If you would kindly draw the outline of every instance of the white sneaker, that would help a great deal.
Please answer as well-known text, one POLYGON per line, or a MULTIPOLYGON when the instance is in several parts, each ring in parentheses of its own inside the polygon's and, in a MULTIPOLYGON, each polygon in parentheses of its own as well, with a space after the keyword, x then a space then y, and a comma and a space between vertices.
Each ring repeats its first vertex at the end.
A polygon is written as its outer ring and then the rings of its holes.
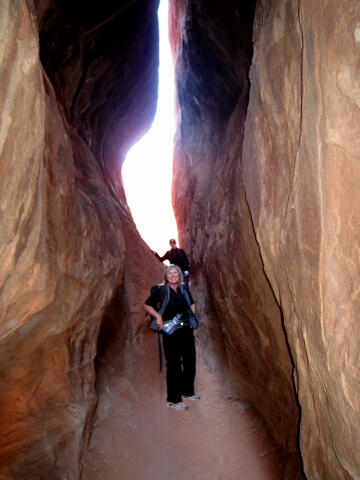
POLYGON ((186 399, 195 400, 199 400, 201 398, 200 395, 196 394, 192 395, 182 395, 182 397, 184 397, 186 399))
POLYGON ((174 402, 169 402, 168 401, 167 406, 170 407, 181 410, 185 410, 189 408, 189 407, 182 402, 172 403, 174 402))

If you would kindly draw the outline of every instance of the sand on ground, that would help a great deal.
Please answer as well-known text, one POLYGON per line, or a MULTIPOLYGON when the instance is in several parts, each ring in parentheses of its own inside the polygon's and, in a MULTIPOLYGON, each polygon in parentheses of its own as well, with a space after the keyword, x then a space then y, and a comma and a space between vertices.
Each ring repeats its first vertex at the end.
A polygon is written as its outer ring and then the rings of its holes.
POLYGON ((227 395, 221 379, 207 368, 203 361, 197 344, 197 365, 196 390, 202 397, 197 401, 185 401, 190 408, 184 412, 167 407, 165 369, 159 374, 157 335, 148 331, 119 348, 119 355, 113 354, 111 360, 101 366, 98 378, 99 401, 93 431, 82 471, 82 480, 270 480, 290 478, 298 478, 296 466, 289 469, 289 459, 269 438, 262 422, 249 405, 235 400, 227 395))

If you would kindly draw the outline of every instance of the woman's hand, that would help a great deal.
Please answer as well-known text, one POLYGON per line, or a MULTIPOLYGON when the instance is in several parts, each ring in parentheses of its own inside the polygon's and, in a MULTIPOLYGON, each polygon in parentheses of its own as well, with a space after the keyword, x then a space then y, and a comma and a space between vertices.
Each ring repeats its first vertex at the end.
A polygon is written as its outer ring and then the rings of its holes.
POLYGON ((163 320, 162 318, 158 313, 156 317, 156 324, 160 331, 162 329, 163 325, 163 320))
POLYGON ((146 312, 156 319, 156 324, 159 329, 160 330, 161 330, 163 325, 163 321, 162 317, 152 306, 145 304, 144 303, 144 308, 146 312))

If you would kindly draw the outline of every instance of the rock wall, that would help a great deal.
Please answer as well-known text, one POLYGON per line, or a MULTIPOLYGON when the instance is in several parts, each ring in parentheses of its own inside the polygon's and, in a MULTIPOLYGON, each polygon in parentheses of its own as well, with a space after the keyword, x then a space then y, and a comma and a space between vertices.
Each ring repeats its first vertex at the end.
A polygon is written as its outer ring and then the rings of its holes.
MULTIPOLYGON (((137 235, 124 200, 118 167, 128 146, 149 126, 155 109, 157 70, 157 46, 156 1, 136 4, 109 2, 94 9, 86 2, 78 2, 69 8, 66 3, 53 0, 15 2, 4 0, 0 6, 1 63, 0 68, 0 163, 1 167, 0 322, 0 477, 6 479, 78 479, 84 448, 87 444, 93 411, 96 403, 94 363, 101 320, 111 307, 124 276, 126 251, 137 235)), ((153 265, 153 256, 142 243, 143 265, 153 265)), ((122 313, 113 309, 114 322, 123 323, 122 313)))
MULTIPOLYGON (((273 437, 287 451, 296 454, 299 419, 301 453, 307 478, 343 480, 360 478, 358 455, 359 429, 357 290, 359 218, 357 204, 359 137, 359 83, 358 79, 359 7, 355 0, 318 2, 310 0, 232 2, 170 0, 171 36, 177 71, 179 125, 175 153, 173 198, 180 230, 180 239, 192 259, 193 285, 203 322, 199 335, 206 364, 222 373, 231 395, 251 402, 264 418, 273 437)), ((0 4, 1 63, 0 68, 0 194, 1 198, 0 259, 0 477, 6 479, 78 479, 96 402, 94 359, 97 355, 99 392, 106 390, 108 357, 115 354, 112 336, 127 340, 141 333, 141 305, 151 283, 159 282, 161 269, 136 232, 122 190, 120 167, 127 149, 149 126, 155 110, 157 71, 156 1, 111 1, 93 5, 81 0, 71 4, 57 0, 3 0, 0 4)))
POLYGON ((201 312, 206 321, 201 337, 208 364, 228 374, 231 394, 249 400, 262 415, 275 439, 289 451, 296 451, 298 422, 300 418, 300 449, 307 477, 317 479, 354 479, 360 476, 357 448, 359 441, 358 360, 357 291, 359 214, 357 210, 359 98, 358 92, 359 4, 353 0, 320 2, 310 0, 279 2, 261 0, 256 2, 253 35, 251 31, 253 7, 241 7, 229 1, 219 6, 198 0, 190 2, 172 0, 172 39, 177 71, 179 110, 179 124, 175 154, 173 200, 183 242, 192 259, 196 294, 202 298, 201 312), (215 340, 217 354, 223 357, 223 362, 215 363, 210 337, 215 340), (250 63, 250 83, 247 75, 250 63))
POLYGON ((270 284, 264 273, 263 262, 255 235, 242 177, 242 144, 249 89, 248 72, 252 54, 252 26, 255 4, 248 1, 247 6, 235 7, 231 1, 215 6, 199 0, 187 3, 172 1, 172 38, 178 82, 179 124, 175 154, 173 200, 182 241, 190 255, 197 298, 202 298, 201 312, 206 322, 200 334, 208 365, 220 369, 225 365, 223 375, 228 381, 232 394, 252 403, 266 420, 273 436, 287 451, 296 452, 296 438, 298 414, 292 378, 292 368, 282 322, 282 313, 270 284), (215 366, 213 359, 218 355, 224 360, 215 366))
POLYGON ((354 479, 360 477, 358 447, 360 439, 359 418, 359 373, 358 350, 359 328, 358 321, 359 301, 357 281, 359 268, 358 247, 360 220, 358 209, 359 156, 360 152, 359 135, 359 28, 360 14, 358 2, 352 0, 319 2, 309 0, 284 2, 258 1, 254 31, 254 57, 250 75, 251 87, 243 154, 243 176, 248 200, 266 274, 284 315, 284 322, 295 366, 297 392, 301 408, 300 444, 306 475, 312 479, 354 479))

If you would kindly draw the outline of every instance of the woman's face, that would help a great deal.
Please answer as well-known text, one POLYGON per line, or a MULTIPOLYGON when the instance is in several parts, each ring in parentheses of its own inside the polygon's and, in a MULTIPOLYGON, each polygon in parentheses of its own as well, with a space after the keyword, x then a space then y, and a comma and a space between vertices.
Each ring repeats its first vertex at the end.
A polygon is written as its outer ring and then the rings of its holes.
POLYGON ((177 283, 179 282, 179 274, 177 270, 177 269, 174 268, 169 270, 166 276, 167 280, 170 284, 177 283))

